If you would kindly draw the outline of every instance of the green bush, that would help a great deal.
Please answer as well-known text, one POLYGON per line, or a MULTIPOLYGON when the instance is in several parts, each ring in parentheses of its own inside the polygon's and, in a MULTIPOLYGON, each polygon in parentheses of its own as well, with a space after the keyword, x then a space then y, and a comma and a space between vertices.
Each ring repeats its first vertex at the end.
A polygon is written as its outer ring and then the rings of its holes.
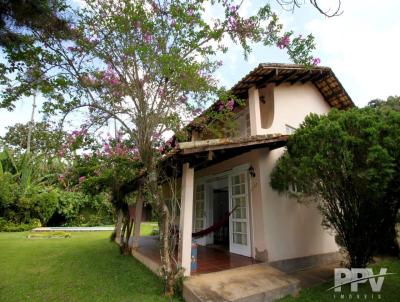
POLYGON ((0 174, 0 215, 4 217, 6 216, 9 211, 13 209, 13 205, 15 204, 18 199, 18 191, 19 193, 18 185, 13 175, 7 172, 0 174))
POLYGON ((20 211, 21 216, 21 221, 29 221, 30 219, 37 218, 45 225, 57 209, 58 201, 58 191, 51 188, 40 186, 31 186, 24 195, 20 197, 18 204, 20 211))
POLYGON ((114 214, 112 204, 110 203, 106 194, 101 194, 94 196, 92 196, 79 192, 59 191, 59 200, 56 212, 63 217, 65 221, 62 225, 69 226, 94 226, 108 224, 113 224, 113 218, 114 214))
POLYGON ((41 226, 40 220, 36 219, 32 219, 29 223, 18 223, 7 221, 3 218, 0 218, 0 231, 7 232, 19 232, 28 231, 41 226))

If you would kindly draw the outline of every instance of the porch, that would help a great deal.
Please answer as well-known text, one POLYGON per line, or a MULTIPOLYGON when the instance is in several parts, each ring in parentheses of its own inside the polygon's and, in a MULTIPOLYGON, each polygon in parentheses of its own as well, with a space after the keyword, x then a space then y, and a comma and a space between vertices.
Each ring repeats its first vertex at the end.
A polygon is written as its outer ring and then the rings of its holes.
MULTIPOLYGON (((198 245, 197 271, 191 271, 191 276, 222 271, 235 268, 251 265, 259 262, 250 257, 234 254, 222 249, 198 245)), ((144 236, 139 238, 139 247, 135 248, 132 253, 135 257, 155 273, 158 274, 161 261, 160 260, 159 240, 157 236, 144 236)))
MULTIPOLYGON (((185 276, 191 276, 191 260, 192 233, 207 232, 195 240, 199 243, 198 258, 198 269, 195 274, 214 272, 249 265, 256 263, 255 258, 264 262, 266 248, 263 244, 263 210, 253 212, 251 207, 260 208, 262 197, 261 186, 257 185, 265 174, 261 167, 264 163, 259 160, 259 152, 263 152, 284 146, 288 137, 277 134, 236 140, 230 139, 189 142, 180 144, 180 149, 170 157, 166 155, 161 164, 168 174, 170 167, 177 167, 175 176, 181 184, 179 220, 179 245, 177 249, 178 264, 183 268, 185 276), (223 246, 225 250, 213 249, 208 246, 215 245, 223 246), (259 232, 254 232, 252 222, 256 225, 259 232)), ((141 182, 140 177, 129 187, 121 190, 138 191, 135 213, 135 223, 132 241, 133 255, 153 270, 157 271, 159 264, 159 246, 147 238, 140 238, 140 227, 144 197, 140 192, 141 182)))

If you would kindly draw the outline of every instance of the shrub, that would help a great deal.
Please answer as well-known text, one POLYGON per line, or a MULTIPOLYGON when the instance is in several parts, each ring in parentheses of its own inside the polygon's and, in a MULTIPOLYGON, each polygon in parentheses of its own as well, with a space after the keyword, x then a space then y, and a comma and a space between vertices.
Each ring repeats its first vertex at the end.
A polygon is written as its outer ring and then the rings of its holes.
POLYGON ((59 194, 59 200, 56 212, 56 214, 60 216, 57 221, 52 219, 51 223, 54 225, 61 224, 69 226, 95 226, 105 224, 113 224, 113 209, 112 205, 109 201, 107 195, 101 194, 94 196, 88 195, 82 192, 60 191, 59 194))
POLYGON ((58 195, 57 191, 51 188, 46 187, 37 185, 29 187, 26 193, 21 196, 17 203, 17 205, 19 212, 19 221, 24 222, 29 221, 34 218, 38 218, 45 225, 56 210, 58 202, 58 195))
POLYGON ((290 193, 300 200, 312 200, 317 204, 323 218, 323 226, 335 231, 339 238, 338 243, 345 247, 349 255, 351 267, 365 267, 375 254, 398 254, 395 226, 396 216, 400 207, 400 138, 400 112, 392 111, 381 111, 368 108, 343 111, 332 110, 327 115, 319 116, 312 114, 307 117, 304 122, 288 140, 286 152, 278 161, 271 175, 271 186, 281 192, 288 192, 290 187, 296 186, 297 190, 290 193))
POLYGON ((9 232, 19 232, 28 231, 41 226, 40 220, 36 219, 31 219, 33 220, 28 223, 18 223, 7 221, 4 218, 0 218, 0 231, 9 232))

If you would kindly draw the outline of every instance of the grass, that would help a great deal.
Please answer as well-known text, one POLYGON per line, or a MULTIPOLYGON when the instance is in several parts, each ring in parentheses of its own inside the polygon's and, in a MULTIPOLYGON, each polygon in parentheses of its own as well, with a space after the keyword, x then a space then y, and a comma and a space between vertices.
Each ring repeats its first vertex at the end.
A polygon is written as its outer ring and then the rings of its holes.
POLYGON ((359 285, 359 298, 357 298, 356 293, 352 293, 352 298, 350 299, 349 294, 351 294, 350 290, 350 286, 344 286, 342 289, 342 294, 344 294, 344 298, 341 297, 339 292, 335 294, 333 291, 328 291, 326 290, 334 285, 333 281, 314 287, 307 289, 301 290, 299 297, 295 298, 289 296, 278 301, 281 302, 303 302, 316 301, 320 302, 341 301, 399 301, 400 293, 400 259, 395 259, 391 260, 386 260, 370 266, 373 268, 374 275, 378 273, 381 267, 385 267, 388 269, 387 273, 395 273, 395 275, 386 276, 380 293, 380 298, 378 297, 378 293, 372 293, 369 282, 359 285))
MULTIPOLYGON (((117 245, 109 241, 110 232, 77 232, 71 233, 72 238, 64 239, 32 240, 27 238, 28 232, 19 233, 0 233, 0 298, 1 302, 16 301, 135 301, 169 301, 163 294, 163 285, 160 279, 132 257, 120 255, 117 245)), ((144 235, 154 230, 152 225, 145 225, 142 229, 144 235)), ((173 301, 180 301, 178 298, 173 301)))

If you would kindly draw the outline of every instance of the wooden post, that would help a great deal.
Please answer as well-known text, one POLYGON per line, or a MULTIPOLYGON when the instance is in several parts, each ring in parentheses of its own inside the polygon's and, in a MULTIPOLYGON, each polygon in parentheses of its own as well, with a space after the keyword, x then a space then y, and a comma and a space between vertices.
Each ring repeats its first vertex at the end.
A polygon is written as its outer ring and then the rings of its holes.
POLYGON ((184 276, 190 276, 191 268, 191 256, 192 234, 193 211, 194 177, 194 169, 189 167, 189 163, 183 164, 182 175, 181 201, 180 224, 180 236, 178 254, 178 261, 182 268, 184 268, 184 276))
POLYGON ((138 248, 139 246, 140 234, 140 230, 142 218, 143 206, 143 195, 140 190, 138 192, 135 210, 134 230, 133 240, 132 244, 132 248, 138 248))

